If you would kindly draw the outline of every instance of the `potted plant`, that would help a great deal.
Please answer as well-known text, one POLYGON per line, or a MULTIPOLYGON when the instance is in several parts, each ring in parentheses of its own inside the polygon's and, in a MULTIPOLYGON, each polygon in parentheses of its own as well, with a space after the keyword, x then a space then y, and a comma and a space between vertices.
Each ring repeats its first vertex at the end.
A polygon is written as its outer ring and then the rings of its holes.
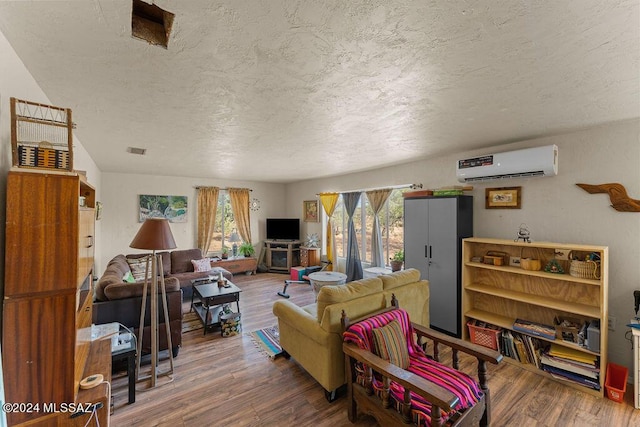
POLYGON ((394 253, 394 254, 390 259, 390 261, 392 272, 395 272, 401 270, 404 260, 404 254, 403 250, 399 250, 394 253))
POLYGON ((221 258, 224 259, 228 259, 229 249, 227 246, 223 246, 221 252, 221 258))
POLYGON ((251 243, 249 242, 243 242, 238 248, 238 252, 245 257, 250 257, 255 254, 255 249, 251 243))

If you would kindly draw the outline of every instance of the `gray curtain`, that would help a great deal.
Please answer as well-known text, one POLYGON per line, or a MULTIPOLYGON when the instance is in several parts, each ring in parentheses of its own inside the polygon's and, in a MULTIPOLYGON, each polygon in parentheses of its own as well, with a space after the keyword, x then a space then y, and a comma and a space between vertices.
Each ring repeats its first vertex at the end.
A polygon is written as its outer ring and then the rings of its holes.
POLYGON ((353 221, 353 216, 361 196, 361 192, 352 192, 350 193, 342 193, 344 205, 348 216, 348 238, 346 264, 346 273, 347 277, 346 281, 349 282, 363 278, 363 273, 354 222, 353 221))
POLYGON ((381 189, 377 190, 366 191, 369 202, 374 214, 374 219, 372 232, 371 245, 372 258, 371 263, 371 267, 385 267, 386 264, 383 252, 382 237, 379 221, 379 214, 386 202, 392 190, 390 189, 381 189))

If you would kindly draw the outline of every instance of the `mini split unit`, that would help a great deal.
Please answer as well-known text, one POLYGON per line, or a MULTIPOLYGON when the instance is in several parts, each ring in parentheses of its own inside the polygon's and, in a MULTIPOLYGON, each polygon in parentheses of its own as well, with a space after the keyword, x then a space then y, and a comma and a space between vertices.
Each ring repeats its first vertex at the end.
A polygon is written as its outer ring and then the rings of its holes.
POLYGON ((486 155, 457 161, 456 174, 458 181, 466 183, 477 181, 484 181, 518 177, 541 176, 552 176, 557 175, 558 163, 558 149, 556 145, 544 146, 486 155))

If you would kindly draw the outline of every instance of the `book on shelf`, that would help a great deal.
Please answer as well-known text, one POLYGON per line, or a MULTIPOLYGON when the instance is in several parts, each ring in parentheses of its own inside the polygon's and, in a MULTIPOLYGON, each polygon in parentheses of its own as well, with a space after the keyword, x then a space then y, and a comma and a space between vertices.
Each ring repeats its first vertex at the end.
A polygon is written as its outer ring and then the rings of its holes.
POLYGON ((565 359, 551 356, 547 353, 542 353, 540 356, 540 361, 542 365, 556 368, 592 379, 598 380, 600 371, 595 365, 588 365, 577 363, 573 363, 565 359))
POLYGON ((528 335, 522 334, 515 332, 505 330, 502 335, 501 339, 502 343, 502 347, 505 351, 502 353, 506 356, 517 360, 524 364, 532 364, 539 368, 540 366, 540 362, 539 353, 542 346, 542 342, 528 335))
POLYGON ((530 321, 522 319, 516 319, 513 325, 513 329, 517 331, 536 336, 543 337, 550 340, 555 340, 556 334, 556 329, 552 326, 530 321))
POLYGON ((597 363, 598 357, 595 355, 581 351, 577 349, 561 346, 552 343, 549 350, 549 355, 587 364, 591 364, 595 365, 597 363))
POLYGON ((587 378, 583 376, 570 372, 550 366, 543 366, 543 370, 549 373, 555 378, 565 380, 574 383, 582 385, 596 390, 600 390, 601 388, 599 381, 591 378, 587 378))

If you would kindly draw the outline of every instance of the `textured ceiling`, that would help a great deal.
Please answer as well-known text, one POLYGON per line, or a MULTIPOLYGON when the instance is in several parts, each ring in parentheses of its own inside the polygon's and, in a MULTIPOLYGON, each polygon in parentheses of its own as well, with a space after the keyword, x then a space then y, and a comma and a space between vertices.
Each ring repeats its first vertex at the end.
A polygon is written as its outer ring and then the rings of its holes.
POLYGON ((71 108, 77 127, 76 134, 102 171, 287 182, 364 170, 472 148, 494 145, 640 116, 640 2, 607 0, 520 1, 300 0, 158 0, 153 3, 175 14, 168 50, 131 37, 131 0, 77 0, 73 1, 0 1, 0 29, 53 104, 71 108), (126 153, 129 146, 147 148, 146 157, 126 153))

